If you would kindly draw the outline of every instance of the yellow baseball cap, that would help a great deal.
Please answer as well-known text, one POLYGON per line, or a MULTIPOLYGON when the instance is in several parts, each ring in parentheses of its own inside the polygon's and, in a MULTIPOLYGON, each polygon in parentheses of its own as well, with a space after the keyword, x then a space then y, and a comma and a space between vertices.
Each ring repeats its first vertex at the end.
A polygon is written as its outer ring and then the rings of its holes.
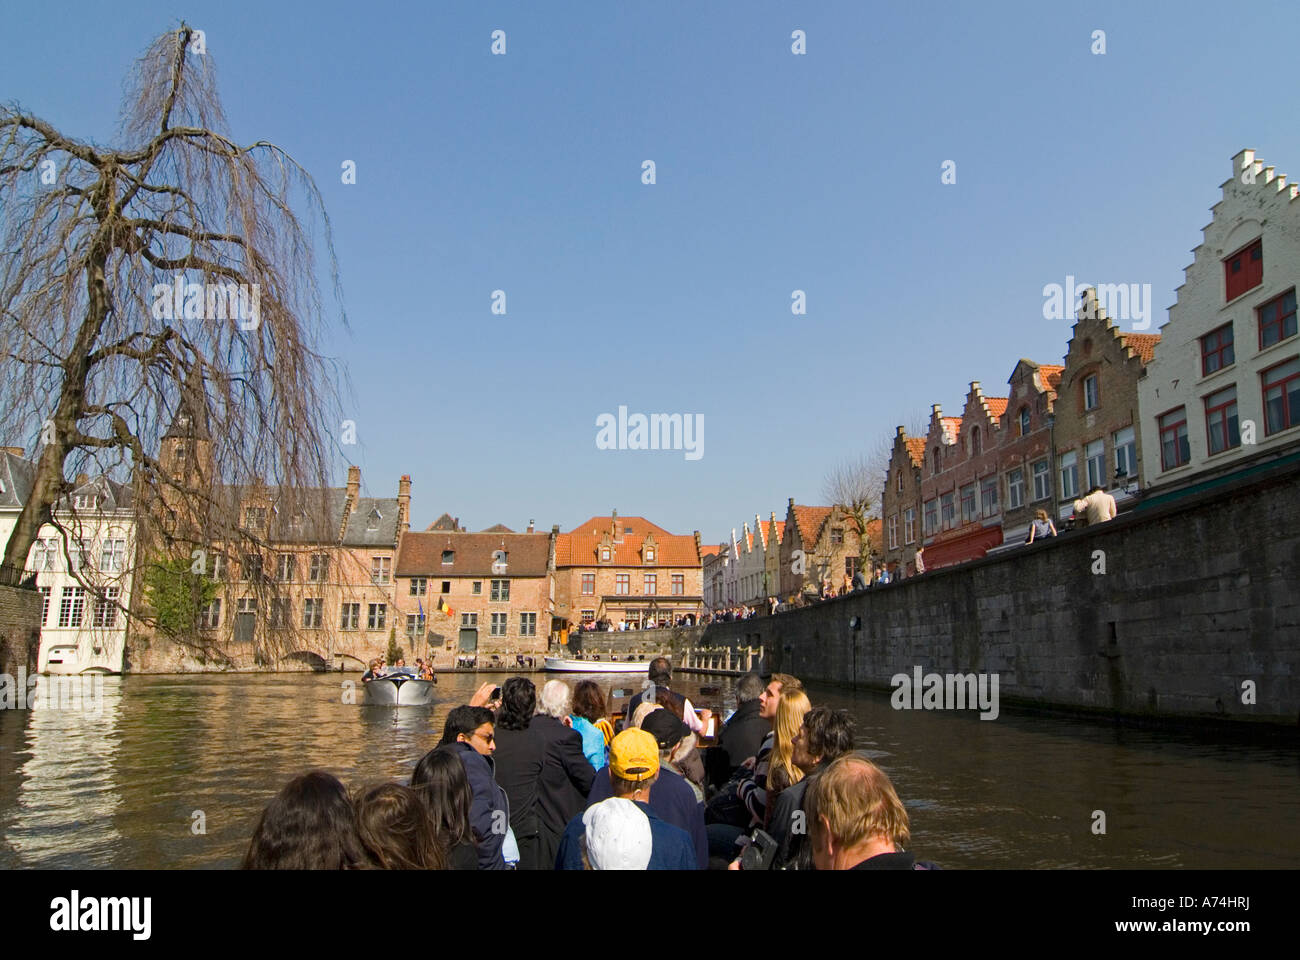
POLYGON ((614 737, 610 745, 610 769, 613 774, 621 779, 632 781, 642 781, 654 777, 659 771, 659 748, 654 736, 641 728, 632 728, 623 731, 614 737))

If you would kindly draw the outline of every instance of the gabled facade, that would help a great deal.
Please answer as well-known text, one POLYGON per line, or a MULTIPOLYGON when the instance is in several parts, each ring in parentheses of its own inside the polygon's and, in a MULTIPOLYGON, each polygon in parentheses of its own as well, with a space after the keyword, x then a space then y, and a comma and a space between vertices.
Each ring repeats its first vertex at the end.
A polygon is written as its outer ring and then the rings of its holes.
POLYGON ((1222 185, 1222 193, 1185 277, 1139 389, 1144 488, 1169 489, 1227 474, 1263 461, 1293 453, 1300 442, 1300 339, 1297 335, 1296 291, 1300 284, 1300 189, 1245 149, 1232 158, 1232 177, 1222 185))
POLYGON ((921 542, 922 500, 921 493, 922 471, 927 439, 920 437, 908 437, 904 427, 900 425, 897 429, 881 497, 883 534, 881 542, 881 551, 886 566, 892 576, 902 571, 904 576, 914 575, 916 550, 921 542))
POLYGON ((1161 338, 1157 335, 1123 332, 1109 319, 1092 288, 1086 290, 1068 346, 1055 409, 1056 508, 1053 512, 1058 521, 1072 515, 1074 501, 1098 484, 1114 496, 1121 510, 1138 494, 1144 458, 1140 432, 1139 384, 1161 338))
POLYGON ((616 627, 621 622, 639 627, 654 623, 673 623, 677 617, 689 614, 697 620, 703 611, 703 571, 698 530, 691 536, 673 534, 643 517, 595 516, 567 532, 556 535, 556 630, 568 630, 593 621, 607 620, 616 627))
POLYGON ((832 588, 838 591, 845 573, 851 577, 856 573, 859 561, 861 540, 856 521, 843 507, 797 505, 789 498, 783 539, 779 549, 781 597, 787 600, 801 593, 819 593, 824 580, 829 579, 832 588))
POLYGON ((712 611, 725 606, 725 585, 726 569, 730 562, 730 549, 726 543, 702 547, 702 580, 704 604, 706 610, 712 611))

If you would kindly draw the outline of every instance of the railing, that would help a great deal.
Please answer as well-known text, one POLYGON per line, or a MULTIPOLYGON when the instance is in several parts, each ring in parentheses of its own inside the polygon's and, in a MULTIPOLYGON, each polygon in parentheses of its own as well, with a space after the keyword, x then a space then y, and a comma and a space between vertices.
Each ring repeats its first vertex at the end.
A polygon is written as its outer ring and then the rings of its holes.
POLYGON ((4 564, 0 564, 0 585, 36 590, 36 572, 21 567, 4 564))

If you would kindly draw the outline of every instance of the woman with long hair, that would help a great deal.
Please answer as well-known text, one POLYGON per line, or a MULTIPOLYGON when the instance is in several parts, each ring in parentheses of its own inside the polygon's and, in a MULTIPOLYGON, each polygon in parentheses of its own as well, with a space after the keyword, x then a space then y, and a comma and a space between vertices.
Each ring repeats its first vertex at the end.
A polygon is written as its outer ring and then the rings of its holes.
POLYGON ((805 774, 794 762, 794 742, 803 724, 804 715, 812 708, 807 696, 802 690, 783 692, 779 702, 773 728, 774 734, 767 784, 767 811, 772 811, 776 797, 784 788, 800 781, 805 774))
POLYGON ((584 754, 595 770, 599 771, 605 767, 607 761, 606 750, 609 741, 601 724, 610 729, 606 712, 605 698, 598 683, 592 680, 583 680, 577 684, 574 690, 571 718, 572 726, 582 737, 584 754))
POLYGON ((437 747, 424 755, 416 764, 411 779, 411 787, 416 790, 428 809, 436 832, 445 849, 449 851, 449 868, 455 870, 478 870, 478 864, 476 844, 477 840, 471 825, 472 791, 462 763, 454 750, 448 747, 437 747))
POLYGON ((269 803, 260 817, 241 865, 241 869, 332 870, 363 868, 367 863, 367 857, 356 828, 353 811, 345 786, 329 773, 317 770, 295 777, 269 803))
POLYGON ((388 782, 361 791, 354 801, 357 830, 371 867, 386 870, 409 869, 436 870, 447 869, 447 855, 437 834, 428 807, 416 791, 409 786, 388 782))

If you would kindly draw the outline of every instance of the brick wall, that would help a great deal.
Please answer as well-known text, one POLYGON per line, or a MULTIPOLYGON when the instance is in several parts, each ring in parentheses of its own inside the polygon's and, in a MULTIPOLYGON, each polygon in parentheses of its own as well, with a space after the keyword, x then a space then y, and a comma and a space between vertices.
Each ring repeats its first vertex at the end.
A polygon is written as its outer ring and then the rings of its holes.
POLYGON ((1250 721, 1295 728, 1300 711, 1300 467, 1293 462, 1202 494, 1126 514, 1108 524, 1068 534, 1056 540, 770 618, 708 627, 703 644, 762 642, 773 668, 808 680, 890 690, 890 677, 917 667, 941 673, 998 673, 1002 703, 1162 718, 1250 721), (1255 704, 1242 703, 1244 681, 1255 683, 1255 704), (1106 574, 1093 574, 1098 550, 1104 553, 1106 574))
POLYGON ((37 591, 0 584, 0 673, 15 675, 20 665, 30 674, 37 670, 37 658, 40 636, 41 595, 37 591))

